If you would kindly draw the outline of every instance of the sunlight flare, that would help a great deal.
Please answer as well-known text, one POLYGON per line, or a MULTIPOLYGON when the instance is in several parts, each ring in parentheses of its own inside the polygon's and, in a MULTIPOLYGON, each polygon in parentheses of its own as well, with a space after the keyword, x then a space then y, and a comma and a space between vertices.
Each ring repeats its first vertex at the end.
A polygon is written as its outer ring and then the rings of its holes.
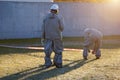
POLYGON ((116 6, 118 6, 120 4, 120 0, 110 0, 111 5, 116 6))

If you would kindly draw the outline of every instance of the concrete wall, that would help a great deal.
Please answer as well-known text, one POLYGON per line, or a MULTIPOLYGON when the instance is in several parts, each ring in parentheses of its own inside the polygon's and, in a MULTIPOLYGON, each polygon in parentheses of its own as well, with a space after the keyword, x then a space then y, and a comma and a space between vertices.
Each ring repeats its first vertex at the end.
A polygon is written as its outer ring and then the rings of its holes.
MULTIPOLYGON (((87 27, 91 27, 96 28, 103 32, 104 35, 120 35, 120 13, 120 7, 114 7, 108 4, 82 3, 58 3, 60 7, 60 14, 62 14, 64 18, 65 24, 65 29, 63 33, 64 36, 82 36, 83 34, 83 30, 87 27)), ((50 7, 52 3, 50 2, 10 2, 0 1, 0 39, 4 39, 21 38, 36 38, 40 37, 41 24, 44 16, 49 12, 49 7, 50 7)))
POLYGON ((9 1, 22 2, 53 2, 53 0, 0 0, 1 1, 9 1))

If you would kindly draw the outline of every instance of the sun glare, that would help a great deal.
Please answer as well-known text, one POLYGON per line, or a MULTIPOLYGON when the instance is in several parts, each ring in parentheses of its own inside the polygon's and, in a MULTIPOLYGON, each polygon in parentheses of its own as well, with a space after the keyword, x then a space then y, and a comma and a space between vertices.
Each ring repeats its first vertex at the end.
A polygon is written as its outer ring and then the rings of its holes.
POLYGON ((114 5, 119 5, 120 4, 120 0, 110 0, 110 3, 114 5))
POLYGON ((111 2, 116 3, 120 2, 120 0, 111 0, 111 2))

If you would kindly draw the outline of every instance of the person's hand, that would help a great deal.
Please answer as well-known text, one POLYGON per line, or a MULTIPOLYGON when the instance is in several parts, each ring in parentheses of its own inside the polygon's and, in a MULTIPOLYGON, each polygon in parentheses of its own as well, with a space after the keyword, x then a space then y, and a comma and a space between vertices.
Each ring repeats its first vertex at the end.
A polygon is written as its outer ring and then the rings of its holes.
POLYGON ((42 47, 44 44, 44 39, 42 37, 41 41, 42 47))
POLYGON ((88 50, 89 54, 91 52, 89 48, 88 50))
POLYGON ((93 49, 92 54, 95 54, 95 51, 93 49))

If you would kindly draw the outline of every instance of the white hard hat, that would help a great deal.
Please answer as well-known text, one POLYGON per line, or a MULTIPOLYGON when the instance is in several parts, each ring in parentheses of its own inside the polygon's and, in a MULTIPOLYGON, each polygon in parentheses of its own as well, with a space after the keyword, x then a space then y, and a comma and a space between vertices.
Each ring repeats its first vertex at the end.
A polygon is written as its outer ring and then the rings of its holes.
POLYGON ((57 4, 53 4, 50 8, 50 9, 57 10, 59 9, 59 6, 57 4))

